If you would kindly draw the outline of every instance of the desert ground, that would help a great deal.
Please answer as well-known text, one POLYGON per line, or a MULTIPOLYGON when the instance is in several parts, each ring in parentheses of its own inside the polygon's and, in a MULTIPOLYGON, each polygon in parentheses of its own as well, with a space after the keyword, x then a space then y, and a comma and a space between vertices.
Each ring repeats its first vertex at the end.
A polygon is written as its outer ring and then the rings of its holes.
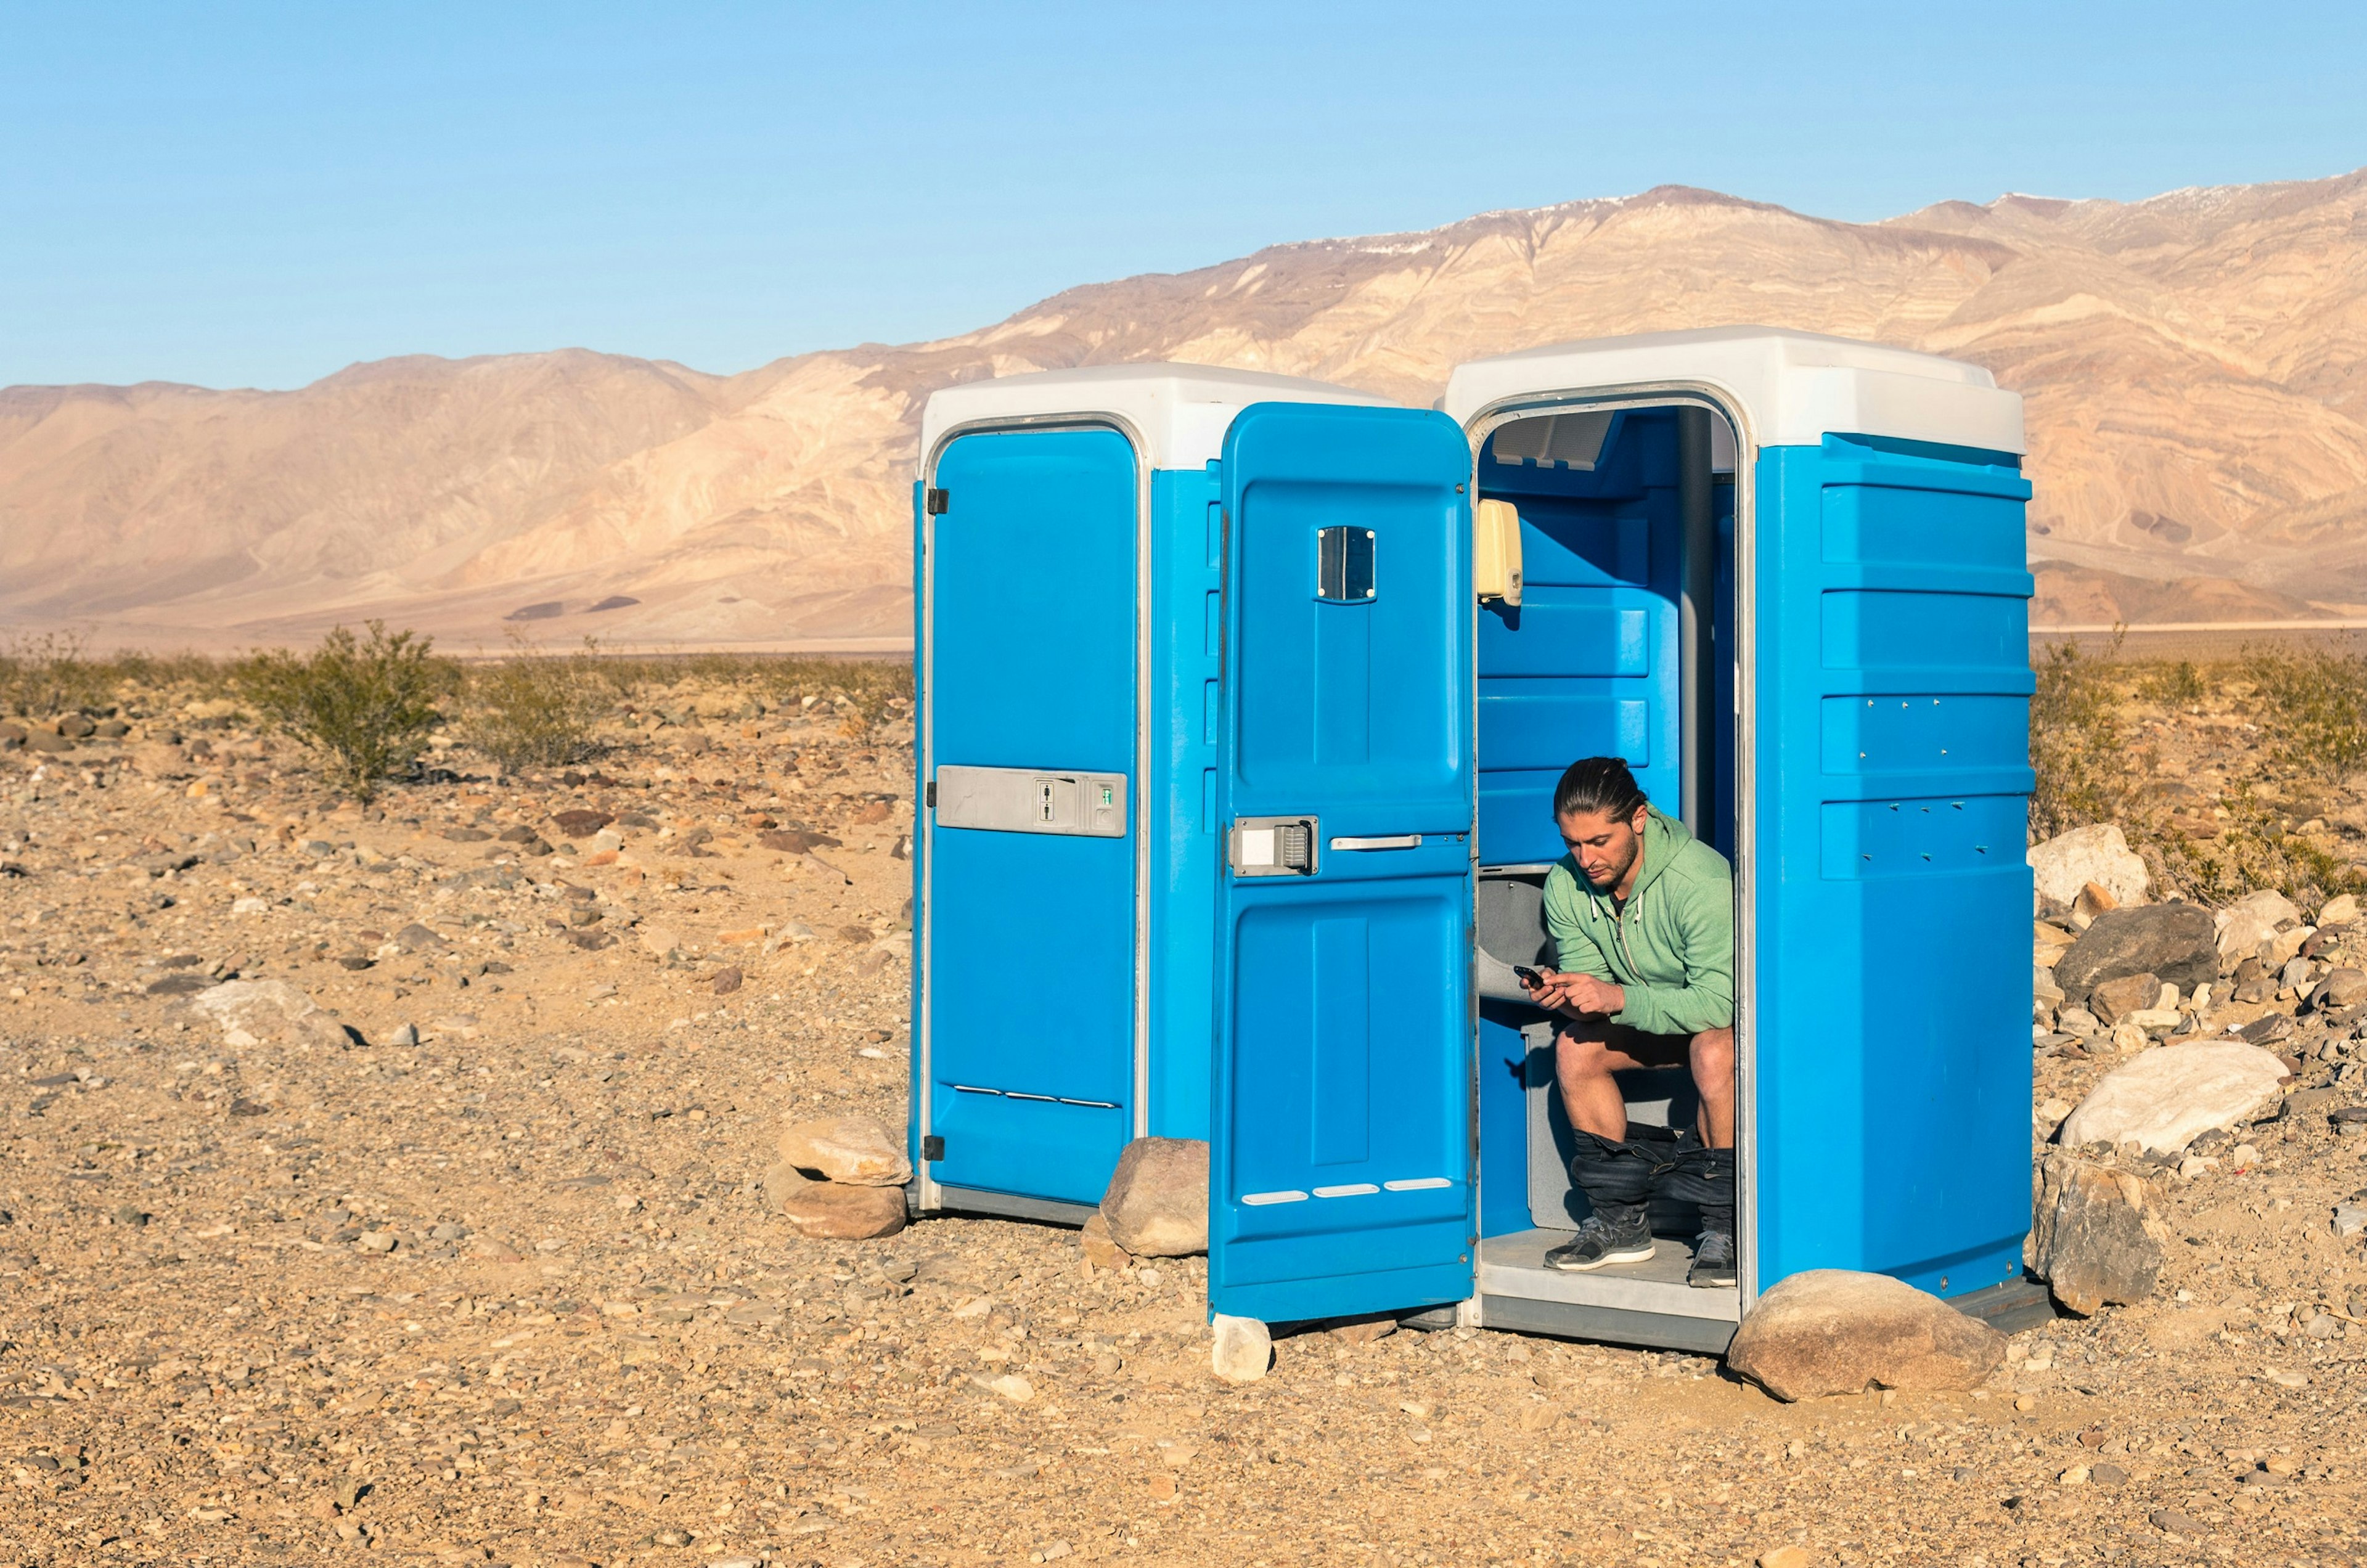
MULTIPOLYGON (((345 1559, 526 1564, 973 1564, 1054 1562, 1422 1564, 2063 1563, 2327 1565, 2367 1561, 2367 1260, 2329 1216, 2367 1184, 2367 1145, 2322 1112, 2367 1100, 2346 1033, 2313 1013, 2277 1043, 2322 1103, 2220 1139, 2208 1158, 2127 1163, 2157 1190, 2171 1240, 2154 1298, 2021 1333, 1984 1388, 1781 1404, 1705 1359, 1469 1330, 1314 1331, 1279 1338, 1272 1374, 1240 1388, 1213 1378, 1198 1259, 1090 1268, 1071 1231, 985 1219, 929 1219, 875 1242, 806 1240, 764 1205, 761 1179, 785 1119, 848 1111, 902 1124, 908 1049, 910 727, 687 682, 609 727, 610 750, 576 772, 501 776, 457 749, 362 808, 326 791, 304 752, 249 728, 232 704, 134 693, 69 749, 0 752, 0 1066, 7 1076, 0 1230, 0 1563, 252 1564, 345 1559), (229 1028, 191 1001, 224 977, 285 981, 320 1011, 229 1028), (1015 1371, 1033 1395, 1020 1403, 987 1384, 1015 1371)), ((2213 698, 2150 711, 2137 731, 2194 823, 2261 745, 2241 711, 2213 698)), ((2033 1152, 2115 1057, 2108 1039, 2064 1035, 2038 1058, 2033 1152)), ((2308 829, 2344 860, 2367 859, 2367 801, 2339 789, 2311 802, 2308 829)), ((2290 994, 2212 1011, 2212 1030, 2297 1006, 2290 994)))

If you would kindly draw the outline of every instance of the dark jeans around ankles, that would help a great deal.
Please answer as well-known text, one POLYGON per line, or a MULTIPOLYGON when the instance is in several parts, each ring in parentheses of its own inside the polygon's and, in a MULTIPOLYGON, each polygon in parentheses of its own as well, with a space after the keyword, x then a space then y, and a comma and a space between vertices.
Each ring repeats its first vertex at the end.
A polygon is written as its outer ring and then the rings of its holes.
POLYGON ((1575 1128, 1576 1149, 1572 1161, 1572 1179, 1597 1210, 1640 1208, 1657 1195, 1700 1206, 1705 1229, 1732 1234, 1736 1168, 1733 1149, 1707 1149, 1691 1128, 1674 1129, 1631 1125, 1629 1139, 1618 1142, 1575 1128))

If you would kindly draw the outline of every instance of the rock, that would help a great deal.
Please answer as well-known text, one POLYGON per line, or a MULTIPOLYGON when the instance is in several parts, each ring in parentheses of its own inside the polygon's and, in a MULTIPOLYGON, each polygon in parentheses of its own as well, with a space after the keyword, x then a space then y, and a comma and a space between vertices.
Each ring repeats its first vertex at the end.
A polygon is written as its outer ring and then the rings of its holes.
POLYGON ((2239 1038, 2250 1043, 2264 1047, 2283 1040, 2294 1032, 2295 1025, 2292 1017, 2283 1013, 2271 1012, 2257 1018, 2239 1031, 2239 1038))
POLYGON ((2100 1141, 2114 1146, 2134 1141, 2149 1152, 2175 1156, 2203 1131, 2241 1123, 2277 1100, 2286 1070, 2275 1056, 2255 1045, 2225 1040, 2150 1049, 2103 1077, 2061 1126, 2058 1140, 2068 1148, 2100 1141))
POLYGON ((810 1179, 787 1162, 770 1167, 764 1177, 767 1204, 785 1216, 802 1236, 829 1239, 864 1239, 895 1235, 905 1227, 907 1213, 903 1192, 896 1187, 851 1185, 810 1179))
POLYGON ((1209 1153, 1206 1141, 1148 1137, 1131 1141, 1122 1153, 1099 1208, 1115 1243, 1138 1257, 1181 1257, 1205 1252, 1207 1248, 1209 1153))
POLYGON ((2143 972, 2109 980, 2096 986, 2089 992, 2087 1009, 2101 1021, 2108 1026, 2113 1025, 2129 1013, 2155 1008, 2161 990, 2161 983, 2152 972, 2143 972))
POLYGON ((224 1044, 241 1048, 259 1043, 267 1039, 302 1039, 322 1037, 334 1029, 316 1004, 300 989, 283 980, 236 980, 223 982, 196 995, 189 1003, 192 1010, 222 1029, 224 1044))
POLYGON ((2048 1283, 2058 1303, 2082 1316, 2091 1316, 2105 1304, 2129 1304, 2150 1298, 2163 1264, 2162 1245, 2169 1234, 2155 1211, 2159 1203, 2146 1183, 2134 1174, 2090 1163, 2065 1150, 2049 1155, 2033 1172, 2033 1226, 2024 1248, 2025 1263, 2048 1283))
POLYGON ((2332 969, 2309 995, 2309 1005, 2315 1010, 2352 1008, 2367 1001, 2367 972, 2354 967, 2344 966, 2332 969))
POLYGON ((2257 952, 2260 944, 2275 935, 2281 928, 2299 924, 2300 911, 2289 899, 2272 890, 2261 890, 2237 900, 2218 914, 2214 921, 2214 945, 2224 963, 2233 964, 2257 952))
POLYGON ((1267 1325, 1260 1320, 1217 1313, 1213 1318, 1212 1370, 1219 1379, 1237 1387, 1263 1380, 1273 1362, 1273 1345, 1267 1325))
POLYGON ((912 1169, 899 1139, 879 1122, 861 1116, 843 1116, 796 1122, 784 1130, 777 1145, 781 1158, 793 1167, 816 1173, 832 1182, 878 1188, 900 1187, 912 1179, 912 1169))
POLYGON ((2325 901, 2315 921, 2321 930, 2327 927, 2355 924, 2361 918, 2361 907, 2358 899, 2354 895, 2343 894, 2325 901))
POLYGON ((404 1049, 416 1048, 421 1043, 421 1034, 415 1023, 406 1022, 394 1029, 387 1037, 386 1043, 390 1047, 404 1049))
POLYGON ((2354 1202, 2337 1205, 2333 1211, 2332 1226, 2335 1235, 2340 1239, 2350 1239, 2367 1231, 2367 1208, 2354 1202))
POLYGON ((1116 1271, 1124 1269, 1133 1262, 1132 1257, 1111 1238, 1106 1219, 1097 1211, 1085 1223, 1081 1231, 1081 1249, 1087 1263, 1092 1267, 1116 1271))
POLYGON ((383 1255, 391 1253, 398 1246, 398 1237, 393 1232, 386 1230, 364 1231, 354 1244, 358 1250, 368 1254, 383 1255))
POLYGON ((1035 1393, 1031 1381, 1018 1373, 1007 1373, 990 1379, 979 1379, 973 1380, 979 1386, 1015 1404, 1026 1404, 1033 1400, 1035 1393))
POLYGON ((2142 905, 2146 897, 2149 880, 2143 861, 2129 848, 2122 829, 2114 824, 2098 824, 2069 830, 2027 851, 2038 895, 2061 905, 2074 904, 2087 884, 2095 883, 2118 906, 2142 905))
POLYGON ((572 809, 558 813, 551 819, 564 836, 572 840, 580 840, 593 835, 616 819, 610 814, 584 809, 572 809))
POLYGON ((1796 1544, 1785 1544, 1759 1554, 1755 1560, 1756 1568, 1817 1568, 1816 1561, 1806 1549, 1796 1544))
POLYGON ((671 928, 646 924, 639 929, 639 939, 645 951, 662 959, 671 956, 680 947, 680 935, 671 928))
POLYGON ((2218 962, 2210 912, 2193 904, 2171 903, 2109 911, 2101 915, 2060 959, 2054 971, 2056 983, 2070 997, 2085 997, 2100 983, 2147 972, 2184 990, 2217 978, 2218 962))
POLYGON ((1979 1385, 2004 1362, 2005 1336, 1919 1289, 1888 1276, 1838 1269, 1815 1269, 1787 1277, 1762 1294, 1740 1325, 1727 1351, 1728 1366, 1784 1401, 1860 1393, 1869 1387, 1918 1391, 1965 1391, 1979 1385))

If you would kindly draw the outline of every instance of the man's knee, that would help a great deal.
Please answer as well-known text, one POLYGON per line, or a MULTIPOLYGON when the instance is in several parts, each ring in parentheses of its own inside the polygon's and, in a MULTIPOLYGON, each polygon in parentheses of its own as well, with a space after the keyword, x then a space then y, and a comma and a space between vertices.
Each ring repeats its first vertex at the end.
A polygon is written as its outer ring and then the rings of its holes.
POLYGON ((1704 1031, 1693 1036, 1690 1043, 1690 1061, 1696 1085, 1705 1089, 1714 1085, 1732 1083, 1735 1063, 1734 1031, 1730 1027, 1704 1031))
POLYGON ((1556 1064, 1563 1077, 1581 1078, 1607 1077, 1614 1070, 1609 1059, 1612 1054, 1607 1041, 1588 1030, 1564 1030, 1557 1033, 1556 1041, 1556 1064))

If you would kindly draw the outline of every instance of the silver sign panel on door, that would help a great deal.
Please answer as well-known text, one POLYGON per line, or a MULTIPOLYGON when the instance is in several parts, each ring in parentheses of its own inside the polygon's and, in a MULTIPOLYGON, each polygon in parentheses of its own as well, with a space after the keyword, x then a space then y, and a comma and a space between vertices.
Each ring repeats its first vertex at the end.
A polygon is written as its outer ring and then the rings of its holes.
POLYGON ((1123 773, 1052 772, 1044 770, 946 765, 936 769, 934 790, 936 823, 940 827, 1075 836, 1122 838, 1127 830, 1127 779, 1123 773))

